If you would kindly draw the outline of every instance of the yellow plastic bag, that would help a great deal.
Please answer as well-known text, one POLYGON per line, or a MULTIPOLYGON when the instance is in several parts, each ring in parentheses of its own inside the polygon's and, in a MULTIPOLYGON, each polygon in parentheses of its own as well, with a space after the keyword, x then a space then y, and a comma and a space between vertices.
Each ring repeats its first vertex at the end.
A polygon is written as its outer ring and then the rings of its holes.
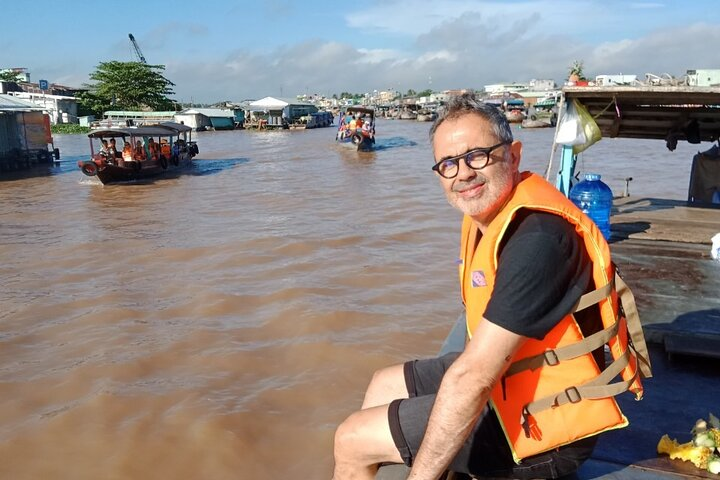
POLYGON ((600 129, 587 108, 575 99, 573 99, 573 104, 576 112, 579 118, 580 126, 584 134, 585 142, 573 145, 573 153, 576 155, 585 150, 602 138, 602 135, 600 129))

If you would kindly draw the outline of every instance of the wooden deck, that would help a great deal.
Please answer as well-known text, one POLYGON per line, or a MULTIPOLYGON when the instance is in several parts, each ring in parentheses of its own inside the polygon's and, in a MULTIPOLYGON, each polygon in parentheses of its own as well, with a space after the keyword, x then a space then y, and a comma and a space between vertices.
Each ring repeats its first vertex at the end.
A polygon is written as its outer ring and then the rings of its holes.
POLYGON ((691 207, 684 201, 629 196, 615 199, 613 211, 611 217, 611 229, 613 233, 613 238, 622 239, 629 238, 639 240, 647 240, 704 244, 710 245, 712 237, 720 231, 720 208, 707 208, 691 207))

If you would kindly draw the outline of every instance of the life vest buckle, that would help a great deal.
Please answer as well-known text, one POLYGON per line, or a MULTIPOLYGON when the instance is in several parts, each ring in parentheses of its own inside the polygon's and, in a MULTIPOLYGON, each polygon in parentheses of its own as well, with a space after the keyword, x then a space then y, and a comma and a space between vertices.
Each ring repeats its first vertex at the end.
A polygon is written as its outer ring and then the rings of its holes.
POLYGON ((568 399, 569 403, 579 403, 582 399, 582 397, 578 389, 574 386, 567 388, 564 391, 565 394, 567 399, 568 399))
POLYGON ((538 428, 537 423, 535 419, 530 412, 527 406, 523 408, 521 415, 521 425, 524 432, 526 438, 538 439, 542 438, 538 428))
POLYGON ((555 351, 553 350, 545 350, 544 355, 545 361, 548 366, 554 366, 559 365, 560 361, 555 351))

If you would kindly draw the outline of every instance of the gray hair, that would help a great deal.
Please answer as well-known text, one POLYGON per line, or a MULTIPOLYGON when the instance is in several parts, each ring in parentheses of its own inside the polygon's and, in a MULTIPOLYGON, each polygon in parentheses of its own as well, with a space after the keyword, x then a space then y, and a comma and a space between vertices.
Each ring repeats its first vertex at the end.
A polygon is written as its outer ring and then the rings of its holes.
POLYGON ((489 104, 477 99, 473 93, 464 93, 464 94, 452 97, 441 111, 431 127, 429 133, 431 143, 433 143, 436 130, 445 120, 449 120, 457 119, 465 115, 475 114, 490 123, 493 132, 500 142, 513 142, 513 136, 511 128, 503 112, 493 104, 489 104))

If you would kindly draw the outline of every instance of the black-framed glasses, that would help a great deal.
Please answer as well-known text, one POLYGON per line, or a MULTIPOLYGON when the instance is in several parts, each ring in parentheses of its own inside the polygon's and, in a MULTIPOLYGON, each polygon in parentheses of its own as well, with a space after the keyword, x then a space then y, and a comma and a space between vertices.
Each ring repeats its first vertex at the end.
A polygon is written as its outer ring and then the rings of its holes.
POLYGON ((466 165, 470 168, 477 171, 482 169, 489 163, 491 154, 495 149, 510 144, 511 142, 504 141, 489 147, 482 147, 473 149, 461 155, 443 159, 433 165, 432 170, 436 172, 443 177, 448 179, 456 177, 459 171, 459 161, 464 160, 466 165))

